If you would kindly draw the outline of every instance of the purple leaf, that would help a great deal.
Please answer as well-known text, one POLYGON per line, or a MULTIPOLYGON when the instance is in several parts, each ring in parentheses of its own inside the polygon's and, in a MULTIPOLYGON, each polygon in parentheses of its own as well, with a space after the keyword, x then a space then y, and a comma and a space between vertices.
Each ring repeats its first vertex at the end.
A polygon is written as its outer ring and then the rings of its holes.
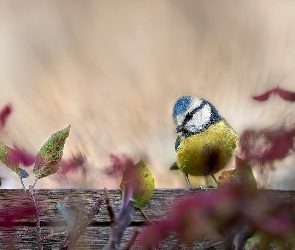
POLYGON ((278 95, 284 100, 294 102, 295 100, 295 93, 291 91, 286 90, 278 87, 276 87, 262 94, 257 96, 255 96, 251 97, 255 100, 260 101, 265 101, 269 99, 270 95, 278 95))
POLYGON ((4 127, 6 123, 8 118, 10 115, 12 111, 12 105, 10 104, 6 104, 2 109, 0 112, 0 127, 2 128, 4 127))

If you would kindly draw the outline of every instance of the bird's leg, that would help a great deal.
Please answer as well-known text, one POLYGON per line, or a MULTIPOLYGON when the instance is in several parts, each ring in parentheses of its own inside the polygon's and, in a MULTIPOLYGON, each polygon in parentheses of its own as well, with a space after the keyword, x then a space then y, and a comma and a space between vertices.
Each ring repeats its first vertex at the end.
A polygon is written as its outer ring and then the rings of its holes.
POLYGON ((192 187, 189 180, 188 176, 189 175, 185 173, 183 174, 188 185, 189 189, 192 189, 192 187))
POLYGON ((183 174, 185 178, 188 185, 189 189, 194 189, 205 190, 207 189, 201 186, 198 186, 195 188, 192 187, 189 180, 188 175, 189 174, 183 174))
POLYGON ((218 186, 219 183, 214 175, 211 175, 214 180, 218 186))

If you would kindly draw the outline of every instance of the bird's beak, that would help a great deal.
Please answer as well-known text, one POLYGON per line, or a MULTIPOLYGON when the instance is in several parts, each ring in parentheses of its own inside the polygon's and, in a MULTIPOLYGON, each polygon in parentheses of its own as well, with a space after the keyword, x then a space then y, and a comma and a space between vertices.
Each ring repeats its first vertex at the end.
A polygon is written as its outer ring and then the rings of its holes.
POLYGON ((176 133, 178 133, 182 131, 184 130, 182 129, 184 129, 182 125, 178 125, 176 128, 176 133))

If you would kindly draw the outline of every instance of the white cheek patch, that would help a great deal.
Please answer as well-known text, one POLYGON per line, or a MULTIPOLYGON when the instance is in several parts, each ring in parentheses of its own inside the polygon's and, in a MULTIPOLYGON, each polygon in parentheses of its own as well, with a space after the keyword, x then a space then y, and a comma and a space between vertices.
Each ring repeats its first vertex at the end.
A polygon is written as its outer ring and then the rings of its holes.
POLYGON ((199 132, 203 129, 209 124, 210 124, 212 111, 211 113, 211 108, 207 103, 203 108, 196 112, 193 116, 186 124, 185 128, 189 131, 195 133, 199 132))
POLYGON ((198 107, 202 104, 203 100, 199 98, 194 98, 194 101, 192 102, 184 113, 177 116, 176 117, 176 125, 180 125, 182 124, 184 120, 186 115, 190 112, 194 110, 194 109, 198 107))
POLYGON ((180 115, 176 116, 175 124, 177 125, 177 126, 182 124, 184 120, 185 116, 183 115, 180 115))

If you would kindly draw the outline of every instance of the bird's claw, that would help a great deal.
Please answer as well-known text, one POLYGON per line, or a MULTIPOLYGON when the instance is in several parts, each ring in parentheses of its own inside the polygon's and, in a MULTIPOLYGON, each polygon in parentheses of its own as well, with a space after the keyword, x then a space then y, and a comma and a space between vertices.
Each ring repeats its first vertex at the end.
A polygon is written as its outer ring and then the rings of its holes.
POLYGON ((206 188, 202 186, 197 186, 195 187, 190 187, 191 190, 203 190, 201 191, 206 190, 206 188))

